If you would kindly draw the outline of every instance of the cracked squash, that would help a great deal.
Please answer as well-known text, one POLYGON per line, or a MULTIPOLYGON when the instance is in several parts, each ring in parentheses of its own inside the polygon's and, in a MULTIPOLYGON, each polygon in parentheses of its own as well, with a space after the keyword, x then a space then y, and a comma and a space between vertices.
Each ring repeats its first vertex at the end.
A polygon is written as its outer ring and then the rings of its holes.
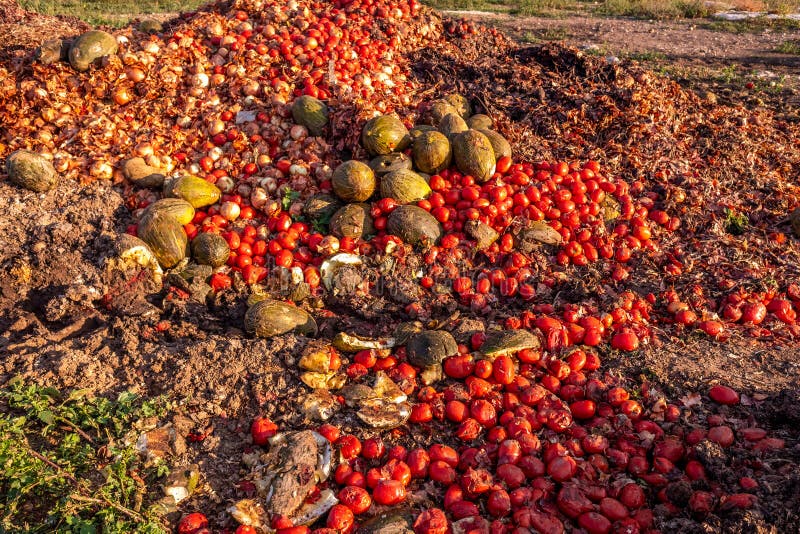
POLYGON ((427 198, 431 193, 431 188, 422 176, 410 170, 403 169, 389 173, 382 178, 380 191, 383 198, 391 198, 401 204, 407 204, 427 198))
POLYGON ((163 210, 154 210, 144 215, 138 225, 138 236, 150 247, 159 263, 164 269, 173 267, 186 257, 188 250, 188 238, 181 223, 172 215, 163 210))
POLYGON ((292 106, 291 110, 293 118, 296 123, 306 127, 312 136, 321 136, 329 119, 329 113, 326 104, 314 97, 307 95, 303 95, 296 99, 292 106))
POLYGON ((471 176, 479 183, 487 182, 494 173, 496 161, 493 147, 489 139, 483 134, 475 130, 469 130, 455 136, 453 143, 453 153, 457 167, 461 173, 471 176))
POLYGON ((445 135, 437 131, 427 131, 421 133, 414 141, 412 148, 412 152, 414 163, 421 172, 432 175, 437 174, 448 167, 452 160, 452 152, 449 140, 445 135))
POLYGON ((331 181, 334 192, 340 198, 347 202, 362 202, 367 200, 373 193, 376 187, 376 181, 374 171, 366 164, 356 160, 349 160, 337 166, 333 173, 331 181))
POLYGON ((371 155, 382 155, 397 151, 401 151, 408 147, 411 141, 408 129, 400 120, 392 116, 386 115, 382 115, 369 120, 365 125, 362 134, 362 143, 371 155))
POLYGON ((313 318, 301 308, 284 302, 267 299, 255 303, 248 309, 245 315, 244 325, 247 332, 254 334, 258 337, 267 338, 287 333, 292 331, 305 335, 317 335, 317 325, 313 318))

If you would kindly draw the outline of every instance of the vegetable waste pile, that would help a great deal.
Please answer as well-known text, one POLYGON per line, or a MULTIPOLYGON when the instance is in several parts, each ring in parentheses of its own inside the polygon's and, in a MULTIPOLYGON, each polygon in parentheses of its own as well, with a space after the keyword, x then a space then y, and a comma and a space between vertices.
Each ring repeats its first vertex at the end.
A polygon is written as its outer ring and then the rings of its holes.
POLYGON ((617 64, 557 45, 521 48, 494 30, 444 18, 414 1, 237 1, 220 2, 161 25, 148 20, 113 33, 76 30, 31 48, 4 49, 0 66, 0 156, 3 166, 0 296, 4 382, 14 377, 105 394, 128 389, 185 399, 169 421, 165 457, 173 466, 197 464, 190 483, 150 488, 141 507, 181 533, 327 533, 792 532, 800 523, 797 370, 798 270, 800 129, 766 112, 716 106, 635 65, 617 64), (660 357, 665 371, 644 373, 636 365, 660 357), (680 384, 670 372, 696 358, 680 384), (727 371, 726 380, 710 380, 706 365, 727 371))

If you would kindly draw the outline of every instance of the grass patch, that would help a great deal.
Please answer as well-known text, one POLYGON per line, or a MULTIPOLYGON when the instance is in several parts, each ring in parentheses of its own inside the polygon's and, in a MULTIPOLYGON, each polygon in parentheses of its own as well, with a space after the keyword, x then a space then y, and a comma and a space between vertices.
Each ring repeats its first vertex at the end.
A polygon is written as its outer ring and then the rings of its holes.
POLYGON ((207 0, 21 0, 20 4, 25 9, 48 15, 63 15, 74 16, 94 25, 107 25, 116 27, 125 26, 131 19, 148 14, 190 11, 209 2, 207 0))
POLYGON ((441 10, 472 10, 492 12, 507 12, 515 7, 504 0, 425 0, 425 4, 431 7, 441 10))
POLYGON ((515 14, 527 16, 554 16, 559 14, 564 11, 572 9, 576 6, 574 1, 562 0, 518 0, 512 12, 515 14))
POLYGON ((762 33, 766 31, 793 31, 800 30, 800 21, 786 18, 770 18, 761 16, 738 21, 715 20, 703 24, 702 27, 713 31, 719 31, 739 34, 750 33, 762 33))
POLYGON ((772 13, 784 15, 796 12, 800 9, 800 1, 796 0, 765 0, 762 2, 763 6, 763 10, 772 13))
POLYGON ((567 39, 570 35, 567 29, 562 27, 553 27, 544 29, 524 31, 521 40, 528 43, 534 43, 550 41, 559 41, 567 39))
POLYGON ((788 40, 780 44, 775 50, 776 52, 785 54, 796 55, 800 55, 800 40, 788 40))
POLYGON ((663 52, 657 51, 644 51, 640 52, 632 52, 626 55, 627 58, 633 60, 641 62, 648 62, 661 61, 666 59, 668 57, 663 52))
POLYGON ((129 393, 123 393, 115 400, 90 396, 86 390, 77 390, 65 395, 53 388, 27 384, 15 379, 0 391, 0 467, 0 532, 118 534, 133 532, 151 534, 168 534, 154 510, 149 509, 148 491, 165 472, 165 465, 144 466, 132 443, 125 439, 128 433, 141 419, 162 415, 167 405, 162 401, 144 401, 129 393))
POLYGON ((598 14, 609 16, 621 16, 645 19, 652 19, 661 20, 687 18, 701 18, 711 16, 711 12, 702 0, 606 0, 597 9, 598 14))

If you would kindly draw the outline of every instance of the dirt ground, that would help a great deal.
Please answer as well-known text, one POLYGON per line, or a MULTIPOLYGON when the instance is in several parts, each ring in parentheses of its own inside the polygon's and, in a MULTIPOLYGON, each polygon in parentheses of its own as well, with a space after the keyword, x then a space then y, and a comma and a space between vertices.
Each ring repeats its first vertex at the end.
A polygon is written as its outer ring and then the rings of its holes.
POLYGON ((483 12, 448 12, 454 17, 462 17, 496 27, 523 42, 560 41, 598 55, 635 59, 655 70, 671 77, 686 87, 705 93, 712 92, 722 104, 740 103, 751 107, 767 106, 796 120, 800 102, 800 55, 780 53, 775 50, 783 43, 800 39, 800 29, 766 29, 762 31, 737 33, 710 29, 708 19, 665 21, 577 16, 562 18, 525 17, 483 12))
MULTIPOLYGON (((132 223, 120 184, 103 181, 80 187, 65 181, 46 194, 28 193, 2 181, 0 191, 0 385, 17 375, 65 388, 90 387, 102 395, 128 389, 147 395, 167 394, 184 401, 170 422, 180 434, 212 430, 203 442, 176 446, 176 463, 199 463, 205 483, 189 507, 205 510, 216 524, 229 523, 223 505, 242 494, 235 477, 248 436, 248 422, 259 412, 271 417, 280 425, 299 425, 305 422, 295 403, 308 392, 298 381, 294 358, 306 339, 289 335, 269 340, 247 339, 241 327, 246 295, 242 288, 210 303, 173 299, 169 289, 159 289, 142 276, 118 277, 104 267, 112 254, 114 237, 132 223), (155 324, 167 320, 171 327, 157 332, 155 324)), ((707 390, 710 384, 721 382, 747 393, 747 403, 730 411, 731 417, 755 417, 776 436, 787 440, 787 448, 769 458, 767 471, 774 481, 758 491, 764 507, 733 518, 664 523, 662 531, 792 533, 800 503, 800 473, 788 470, 800 460, 800 416, 798 343, 789 337, 754 339, 739 334, 724 344, 671 328, 634 357, 624 353, 603 353, 604 369, 630 384, 648 383, 676 399, 707 390)), ((737 35, 698 29, 693 23, 587 19, 512 19, 495 15, 480 20, 509 29, 514 36, 563 26, 569 45, 595 44, 614 55, 659 51, 667 56, 655 64, 669 66, 674 77, 680 68, 721 70, 730 64, 745 70, 770 70, 787 77, 780 91, 754 93, 742 84, 689 76, 680 80, 721 96, 726 102, 769 113, 795 114, 798 58, 772 53, 777 44, 800 35, 753 34, 737 35)), ((366 327, 374 320, 367 305, 346 316, 335 313, 320 323, 323 332, 366 327)), ((733 451, 721 460, 719 479, 734 479, 750 452, 733 451)), ((395 321, 402 319, 397 302, 384 302, 388 320, 371 335, 385 334, 395 321)), ((437 431, 429 427, 415 436, 400 432, 395 440, 410 446, 437 431)), ((335 422, 362 435, 352 416, 339 415, 335 422)), ((2 50, 10 56, 22 49, 21 39, 2 50)), ((535 58, 550 71, 559 69, 546 64, 544 52, 535 58)), ((522 52, 509 53, 508 60, 518 61, 522 52)))

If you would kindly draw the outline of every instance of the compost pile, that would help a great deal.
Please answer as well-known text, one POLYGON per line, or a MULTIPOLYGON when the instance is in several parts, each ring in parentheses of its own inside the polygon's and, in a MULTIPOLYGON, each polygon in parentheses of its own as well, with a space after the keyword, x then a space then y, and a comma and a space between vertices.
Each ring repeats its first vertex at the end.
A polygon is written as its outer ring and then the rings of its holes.
MULTIPOLYGON (((763 111, 718 107, 643 69, 555 45, 520 48, 494 30, 443 18, 414 1, 222 1, 165 24, 143 22, 111 34, 74 28, 34 50, 11 43, 0 57, 0 157, 3 161, 0 302, 4 383, 15 375, 105 393, 128 388, 189 399, 168 426, 176 437, 170 462, 200 464, 200 487, 147 496, 181 532, 417 532, 786 532, 798 523, 798 489, 796 322, 798 306, 798 127, 763 111), (736 369, 771 371, 769 387, 753 387, 744 374, 729 385, 688 378, 696 392, 634 372, 636 359, 671 350, 677 366, 689 344, 711 354, 737 350, 749 355, 736 369)), ((11 24, 23 15, 4 7, 11 24)))

